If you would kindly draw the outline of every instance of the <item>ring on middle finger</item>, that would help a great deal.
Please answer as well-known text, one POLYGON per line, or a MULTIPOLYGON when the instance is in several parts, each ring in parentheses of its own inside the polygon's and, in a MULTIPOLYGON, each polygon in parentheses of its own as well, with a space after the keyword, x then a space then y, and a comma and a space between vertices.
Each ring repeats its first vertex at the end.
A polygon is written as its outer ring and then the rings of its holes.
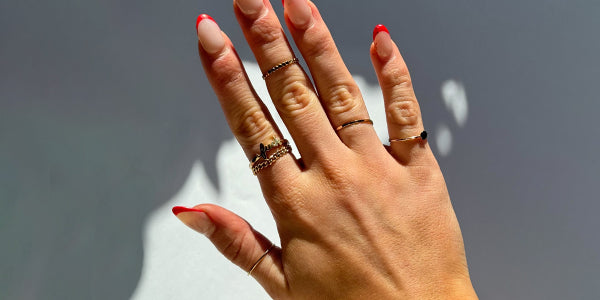
POLYGON ((268 70, 262 74, 262 78, 265 79, 273 73, 292 64, 297 63, 299 62, 298 58, 295 57, 289 60, 288 60, 276 65, 268 70))

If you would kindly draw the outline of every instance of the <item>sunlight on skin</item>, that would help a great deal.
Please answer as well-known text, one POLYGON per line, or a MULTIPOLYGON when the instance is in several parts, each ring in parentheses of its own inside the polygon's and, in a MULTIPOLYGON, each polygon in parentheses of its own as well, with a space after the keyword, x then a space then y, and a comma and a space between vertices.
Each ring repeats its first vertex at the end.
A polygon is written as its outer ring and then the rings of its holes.
MULTIPOLYGON (((144 260, 140 280, 131 299, 201 299, 208 296, 212 299, 269 299, 268 295, 254 279, 247 276, 245 272, 224 258, 205 237, 184 226, 171 212, 172 206, 185 206, 190 207, 202 203, 212 203, 220 205, 240 215, 277 245, 279 242, 276 228, 270 212, 263 199, 258 182, 251 172, 242 150, 232 137, 222 144, 215 156, 218 175, 219 188, 214 187, 207 175, 202 162, 198 161, 192 166, 190 174, 178 193, 147 217, 143 235, 144 260)), ((382 142, 386 143, 388 139, 382 93, 377 83, 370 84, 360 77, 354 77, 361 90, 376 131, 382 142)), ((267 90, 259 69, 255 63, 244 62, 246 70, 257 92, 262 99, 269 99, 267 90)), ((466 96, 463 104, 449 105, 460 93, 460 89, 448 90, 448 100, 443 100, 456 117, 456 107, 466 107, 466 96)), ((284 137, 290 137, 270 101, 264 101, 281 129, 284 137)), ((437 143, 443 143, 441 155, 449 153, 452 142, 450 131, 437 143)), ((461 95, 465 95, 463 86, 461 95)), ((294 142, 290 141, 295 150, 294 142)))

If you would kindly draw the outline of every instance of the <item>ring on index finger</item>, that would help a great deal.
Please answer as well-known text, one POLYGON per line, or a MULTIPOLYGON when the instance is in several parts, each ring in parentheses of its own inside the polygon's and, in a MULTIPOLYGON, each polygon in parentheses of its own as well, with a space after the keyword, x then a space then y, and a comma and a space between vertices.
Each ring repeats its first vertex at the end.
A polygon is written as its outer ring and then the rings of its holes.
POLYGON ((286 154, 291 152, 291 147, 288 140, 284 139, 282 140, 276 137, 273 137, 273 141, 269 144, 265 145, 262 143, 259 145, 260 149, 260 153, 255 155, 250 162, 250 168, 255 176, 260 171, 272 165, 273 163, 286 154))

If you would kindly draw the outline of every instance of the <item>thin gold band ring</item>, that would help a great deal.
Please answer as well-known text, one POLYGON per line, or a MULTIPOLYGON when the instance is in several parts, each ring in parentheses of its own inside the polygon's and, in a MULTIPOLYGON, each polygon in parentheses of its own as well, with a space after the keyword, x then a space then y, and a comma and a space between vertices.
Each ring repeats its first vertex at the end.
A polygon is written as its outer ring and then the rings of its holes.
POLYGON ((271 250, 275 245, 273 243, 264 253, 253 265, 250 270, 249 270, 247 275, 250 276, 255 269, 265 258, 271 250))
POLYGON ((339 131, 347 127, 354 125, 360 124, 362 123, 373 124, 373 121, 370 119, 357 119, 359 120, 354 120, 343 124, 339 126, 334 130, 339 131))
POLYGON ((412 140, 418 139, 425 140, 427 139, 428 134, 424 129, 419 135, 415 136, 405 137, 407 138, 391 139, 390 137, 389 141, 390 143, 393 142, 400 142, 412 140))

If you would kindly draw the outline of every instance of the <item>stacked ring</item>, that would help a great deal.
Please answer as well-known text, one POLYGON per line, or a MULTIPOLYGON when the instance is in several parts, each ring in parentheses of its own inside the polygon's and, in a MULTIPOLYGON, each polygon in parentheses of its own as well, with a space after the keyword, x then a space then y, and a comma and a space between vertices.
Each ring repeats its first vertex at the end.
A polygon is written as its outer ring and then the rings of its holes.
POLYGON ((268 145, 260 144, 260 153, 254 156, 250 163, 250 168, 255 176, 261 170, 268 167, 274 163, 278 159, 291 151, 291 147, 288 140, 284 139, 282 140, 276 137, 273 137, 273 141, 268 145), (270 154, 271 150, 272 150, 276 150, 270 154))

